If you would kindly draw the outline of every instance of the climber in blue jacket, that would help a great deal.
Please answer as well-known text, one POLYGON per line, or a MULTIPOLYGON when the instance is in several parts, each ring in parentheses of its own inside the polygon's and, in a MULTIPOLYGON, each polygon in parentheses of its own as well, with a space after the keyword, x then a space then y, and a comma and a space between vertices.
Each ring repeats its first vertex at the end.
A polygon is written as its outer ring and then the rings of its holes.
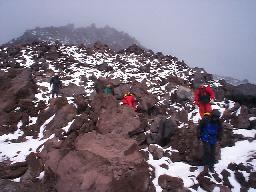
POLYGON ((222 135, 223 131, 222 124, 220 120, 220 112, 216 109, 215 109, 210 113, 205 113, 202 120, 200 121, 198 131, 199 129, 199 133, 198 137, 203 143, 203 164, 205 167, 205 169, 209 168, 209 171, 213 172, 214 170, 215 159, 216 143, 221 140, 222 135))

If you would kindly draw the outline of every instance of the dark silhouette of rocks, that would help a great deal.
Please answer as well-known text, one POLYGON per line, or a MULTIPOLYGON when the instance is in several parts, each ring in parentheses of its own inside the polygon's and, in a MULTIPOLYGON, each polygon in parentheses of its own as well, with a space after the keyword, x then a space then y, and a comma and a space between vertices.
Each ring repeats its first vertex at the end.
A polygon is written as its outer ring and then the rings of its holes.
POLYGON ((65 26, 56 27, 50 26, 52 27, 37 27, 34 29, 28 30, 21 36, 13 40, 8 43, 14 44, 27 43, 31 43, 41 41, 55 43, 53 42, 57 41, 63 44, 74 45, 79 45, 83 44, 89 47, 93 45, 97 42, 101 42, 108 45, 112 49, 117 51, 128 47, 133 44, 141 45, 135 38, 128 35, 127 33, 121 32, 111 27, 107 26, 100 28, 96 27, 95 24, 89 25, 91 26, 75 28, 73 24, 69 24, 65 26))

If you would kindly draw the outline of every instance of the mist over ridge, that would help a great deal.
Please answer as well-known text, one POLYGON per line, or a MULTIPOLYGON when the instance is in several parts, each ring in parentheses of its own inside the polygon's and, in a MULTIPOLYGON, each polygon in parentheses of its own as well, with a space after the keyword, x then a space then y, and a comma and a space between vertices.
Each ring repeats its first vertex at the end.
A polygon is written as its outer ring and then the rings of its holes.
POLYGON ((84 27, 96 22, 96 27, 103 27, 107 25, 116 29, 127 33, 136 39, 147 48, 176 56, 180 59, 182 59, 192 67, 204 67, 208 72, 220 75, 229 76, 240 79, 246 79, 255 82, 255 77, 254 73, 256 60, 254 54, 256 50, 255 44, 256 34, 254 22, 256 2, 252 0, 242 1, 221 1, 215 2, 195 0, 191 1, 176 0, 170 1, 164 0, 160 2, 143 0, 138 2, 133 0, 127 2, 114 0, 104 1, 100 0, 92 1, 62 1, 58 0, 52 1, 47 0, 41 1, 24 0, 22 1, 0 1, 0 21, 1 25, 0 38, 0 44, 7 42, 22 35, 25 30, 32 29, 36 27, 58 26, 62 26, 68 23, 74 23, 76 27, 84 27))

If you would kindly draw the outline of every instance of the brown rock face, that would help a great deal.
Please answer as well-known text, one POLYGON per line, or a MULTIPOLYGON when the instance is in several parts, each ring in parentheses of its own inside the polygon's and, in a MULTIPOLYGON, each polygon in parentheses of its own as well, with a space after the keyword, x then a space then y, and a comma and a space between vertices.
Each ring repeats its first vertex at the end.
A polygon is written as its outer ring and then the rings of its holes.
POLYGON ((172 177, 167 175, 161 175, 158 180, 158 182, 162 189, 167 190, 165 191, 181 192, 183 191, 184 192, 186 191, 184 187, 184 183, 183 183, 182 179, 176 177, 172 177))
POLYGON ((21 176, 25 173, 28 168, 26 163, 15 163, 14 165, 6 166, 0 166, 0 178, 3 179, 13 179, 21 176))
POLYGON ((102 135, 95 132, 87 133, 78 137, 75 142, 75 150, 69 151, 66 155, 64 150, 56 149, 48 153, 46 159, 46 167, 54 172, 58 178, 56 187, 58 191, 120 191, 121 187, 122 191, 133 191, 133 189, 138 189, 135 191, 147 191, 149 184, 149 179, 148 166, 143 159, 142 154, 138 152, 138 148, 132 149, 135 144, 135 141, 123 138, 118 135, 112 134, 102 135), (126 185, 128 188, 122 188, 126 185))
POLYGON ((0 78, 1 82, 0 91, 0 133, 9 133, 15 131, 17 128, 17 124, 24 116, 25 121, 25 114, 21 114, 22 111, 26 111, 28 116, 29 115, 33 116, 35 112, 33 109, 33 105, 31 101, 32 100, 36 91, 36 85, 33 81, 31 77, 31 71, 28 69, 13 69, 6 73, 0 72, 0 78), (20 110, 15 111, 13 110, 20 106, 20 110), (26 103, 26 107, 24 109, 24 103, 26 103))
MULTIPOLYGON (((97 191, 101 192, 108 191, 132 191, 144 192, 149 191, 150 186, 149 171, 148 165, 144 159, 144 156, 140 152, 135 140, 128 138, 128 132, 137 128, 141 124, 135 112, 129 108, 124 106, 119 106, 115 98, 103 95, 99 95, 94 98, 99 102, 92 101, 92 112, 96 121, 96 131, 80 134, 74 137, 73 133, 68 136, 64 141, 59 143, 48 141, 42 153, 42 157, 45 163, 46 172, 52 172, 56 177, 56 189, 63 192, 80 191, 97 191)), ((79 127, 73 129, 79 131, 79 127)))

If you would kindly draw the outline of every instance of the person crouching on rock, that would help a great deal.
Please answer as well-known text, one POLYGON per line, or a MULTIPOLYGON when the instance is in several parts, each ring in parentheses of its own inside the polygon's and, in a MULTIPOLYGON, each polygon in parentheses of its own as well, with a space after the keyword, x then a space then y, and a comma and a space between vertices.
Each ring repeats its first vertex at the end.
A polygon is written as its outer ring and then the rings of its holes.
POLYGON ((199 111, 201 118, 204 116, 204 113, 210 113, 212 111, 211 102, 212 101, 215 99, 215 94, 211 87, 208 85, 204 85, 204 84, 197 88, 195 92, 194 97, 195 104, 199 107, 199 111))
POLYGON ((114 95, 114 91, 113 84, 111 83, 107 83, 107 84, 103 90, 103 91, 105 94, 109 94, 114 95))
POLYGON ((50 83, 50 84, 52 87, 51 94, 52 92, 52 98, 54 98, 55 93, 57 98, 58 97, 60 88, 62 87, 62 84, 60 79, 58 75, 56 74, 55 73, 54 77, 51 78, 50 83))
POLYGON ((214 109, 211 113, 205 113, 202 119, 199 123, 198 132, 198 137, 203 143, 203 164, 205 167, 206 172, 207 171, 209 167, 209 171, 213 172, 214 170, 215 159, 216 143, 221 140, 223 130, 221 121, 220 120, 220 113, 218 110, 214 109))
POLYGON ((134 95, 131 93, 129 92, 125 94, 121 102, 123 105, 127 105, 135 110, 137 109, 136 103, 136 99, 134 95))

